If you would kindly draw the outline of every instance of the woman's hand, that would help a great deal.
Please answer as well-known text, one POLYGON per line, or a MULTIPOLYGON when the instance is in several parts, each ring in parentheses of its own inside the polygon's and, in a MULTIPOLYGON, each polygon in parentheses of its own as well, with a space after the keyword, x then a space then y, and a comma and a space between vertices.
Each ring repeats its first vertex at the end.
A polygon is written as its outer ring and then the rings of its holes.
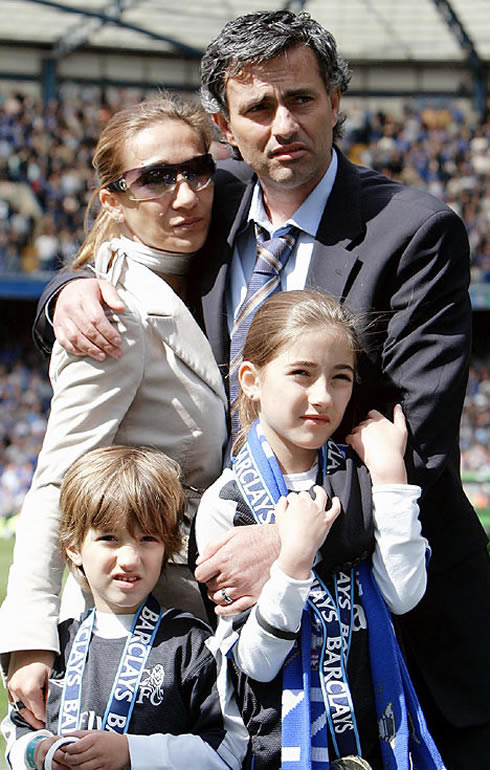
POLYGON ((108 356, 116 359, 120 358, 120 335, 105 314, 104 305, 117 312, 123 311, 125 307, 113 285, 109 281, 88 278, 69 281, 61 290, 56 301, 53 322, 55 336, 61 346, 74 355, 87 355, 101 362, 108 356))
POLYGON ((7 679, 7 685, 11 702, 15 703, 21 701, 25 707, 19 709, 22 717, 35 729, 45 728, 47 681, 56 656, 54 652, 42 650, 29 650, 27 651, 15 651, 10 654, 10 658, 7 679))
POLYGON ((328 497, 324 489, 319 486, 313 486, 314 499, 309 492, 289 493, 287 497, 280 498, 275 509, 276 521, 281 541, 281 548, 278 563, 282 571, 290 577, 299 580, 306 580, 310 575, 316 553, 325 540, 331 527, 341 510, 341 504, 337 497, 333 498, 331 507, 326 511, 328 497))
POLYGON ((384 417, 380 412, 373 410, 369 412, 367 418, 354 428, 346 440, 356 452, 368 468, 370 472, 373 484, 386 484, 407 483, 407 477, 404 459, 407 440, 407 427, 401 405, 397 404, 394 409, 393 422, 384 417))
POLYGON ((126 736, 108 731, 93 730, 89 731, 75 731, 69 734, 81 739, 62 747, 55 755, 62 754, 59 759, 70 768, 79 768, 89 770, 123 770, 130 767, 130 757, 129 746, 126 736))

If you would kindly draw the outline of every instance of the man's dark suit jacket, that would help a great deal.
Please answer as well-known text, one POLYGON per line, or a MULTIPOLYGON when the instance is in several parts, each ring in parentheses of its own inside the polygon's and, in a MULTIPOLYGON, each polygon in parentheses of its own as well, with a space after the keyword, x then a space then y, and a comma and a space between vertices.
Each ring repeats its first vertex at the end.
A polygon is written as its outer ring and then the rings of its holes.
MULTIPOLYGON (((487 538, 463 490, 460 478, 459 425, 466 385, 471 343, 471 310, 468 293, 469 275, 469 249, 464 225, 454 212, 426 192, 402 186, 372 170, 353 165, 338 150, 339 170, 317 233, 308 278, 308 286, 328 292, 364 316, 366 353, 360 360, 360 385, 353 397, 354 421, 374 407, 390 415, 394 404, 400 401, 409 422, 408 479, 422 487, 421 516, 423 531, 432 548, 427 594, 417 608, 400 620, 407 657, 416 668, 447 720, 460 727, 490 721, 490 667, 487 660, 490 647, 490 569, 483 559, 487 538)), ((206 244, 196 258, 191 283, 194 305, 225 377, 228 364, 229 342, 225 301, 225 293, 235 236, 248 212, 254 181, 244 163, 230 161, 218 172, 212 227, 206 244)), ((41 297, 40 310, 67 277, 58 276, 41 297)), ((42 311, 35 337, 42 335, 42 311)))
MULTIPOLYGON (((459 425, 465 392, 471 345, 471 308, 468 295, 469 273, 469 247, 463 223, 445 204, 422 191, 401 186, 373 170, 354 166, 338 151, 339 164, 336 180, 317 233, 308 278, 308 286, 329 292, 363 315, 368 328, 364 339, 369 351, 360 361, 361 386, 353 398, 356 419, 373 406, 390 415, 394 404, 400 402, 409 421, 410 439, 407 461, 410 481, 422 486, 421 520, 432 549, 429 588, 420 606, 401 620, 406 651, 418 663, 424 679, 441 710, 451 723, 462 726, 490 720, 489 676, 490 598, 483 586, 489 584, 489 573, 471 589, 466 578, 468 559, 485 548, 487 538, 465 494, 460 480, 459 425)), ((254 181, 242 163, 230 162, 228 175, 217 190, 216 210, 206 252, 194 272, 202 302, 204 328, 223 372, 227 370, 229 347, 225 293, 234 239, 248 212, 254 181)))

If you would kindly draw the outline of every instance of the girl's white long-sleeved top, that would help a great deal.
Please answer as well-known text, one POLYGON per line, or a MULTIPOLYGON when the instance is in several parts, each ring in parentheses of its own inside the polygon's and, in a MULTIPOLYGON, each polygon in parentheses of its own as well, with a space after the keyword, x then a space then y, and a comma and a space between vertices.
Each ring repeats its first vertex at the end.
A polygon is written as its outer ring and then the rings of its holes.
MULTIPOLYGON (((388 608, 395 614, 403 614, 413 608, 423 596, 426 586, 426 558, 428 543, 421 533, 417 500, 421 492, 419 487, 406 484, 373 486, 375 534, 375 549, 372 557, 373 573, 388 608)), ((233 630, 234 619, 220 618, 215 641, 225 652, 232 648, 235 660, 240 670, 258 681, 269 681, 277 674, 294 642, 269 633, 257 620, 257 609, 268 625, 281 631, 295 632, 300 628, 301 617, 314 576, 301 582, 284 574, 276 562, 272 566, 270 578, 264 586, 256 606, 250 613, 239 634, 233 630)), ((220 495, 224 487, 233 480, 233 472, 227 468, 203 496, 196 521, 196 533, 198 549, 201 553, 206 544, 221 535, 232 526, 237 503, 220 495)), ((290 476, 286 479, 288 488, 294 491, 310 488, 315 478, 316 470, 302 475, 300 480, 290 476)))

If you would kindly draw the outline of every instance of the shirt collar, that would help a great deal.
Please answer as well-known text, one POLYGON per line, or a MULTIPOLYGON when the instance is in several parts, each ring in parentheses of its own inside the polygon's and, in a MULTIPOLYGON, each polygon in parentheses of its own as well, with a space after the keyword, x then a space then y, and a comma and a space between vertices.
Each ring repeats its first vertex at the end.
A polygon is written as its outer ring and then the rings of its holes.
MULTIPOLYGON (((320 221, 335 181, 338 165, 338 160, 336 152, 332 147, 332 160, 324 175, 303 203, 289 219, 278 229, 282 229, 287 224, 293 224, 302 231, 314 237, 318 230, 320 221)), ((256 222, 272 235, 271 228, 272 226, 264 207, 262 191, 258 181, 254 188, 246 224, 256 222)))
POLYGON ((94 623, 94 632, 97 636, 105 638, 120 638, 126 636, 130 630, 135 616, 134 614, 118 614, 96 611, 94 623))

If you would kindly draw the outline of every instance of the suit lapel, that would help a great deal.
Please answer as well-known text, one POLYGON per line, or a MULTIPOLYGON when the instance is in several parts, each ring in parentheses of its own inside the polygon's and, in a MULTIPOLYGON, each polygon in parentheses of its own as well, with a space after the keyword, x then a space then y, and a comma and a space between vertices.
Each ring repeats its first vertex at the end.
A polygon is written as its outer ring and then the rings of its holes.
POLYGON ((343 303, 348 295, 350 286, 362 265, 356 254, 340 246, 325 246, 317 242, 314 248, 307 278, 307 288, 315 288, 326 292, 343 303))
MULTIPOLYGON (((219 256, 210 288, 202 294, 202 309, 205 329, 212 348, 219 365, 228 366, 229 356, 229 335, 227 321, 226 298, 226 291, 235 238, 248 212, 256 178, 254 177, 248 184, 243 193, 243 184, 240 193, 241 198, 237 212, 231 223, 225 242, 223 240, 223 231, 221 231, 221 244, 219 240, 219 233, 212 233, 206 246, 206 252, 214 249, 214 253, 219 256)), ((224 203, 227 208, 233 205, 233 201, 228 200, 224 203)), ((223 227, 223 221, 221 217, 217 223, 223 227)))
POLYGON ((344 301, 348 293, 353 281, 362 266, 362 262, 358 257, 355 250, 355 244, 361 241, 365 233, 365 227, 361 212, 360 180, 354 165, 350 163, 336 147, 338 159, 338 168, 335 182, 317 232, 307 282, 309 287, 318 287, 329 292, 333 296, 344 301))

